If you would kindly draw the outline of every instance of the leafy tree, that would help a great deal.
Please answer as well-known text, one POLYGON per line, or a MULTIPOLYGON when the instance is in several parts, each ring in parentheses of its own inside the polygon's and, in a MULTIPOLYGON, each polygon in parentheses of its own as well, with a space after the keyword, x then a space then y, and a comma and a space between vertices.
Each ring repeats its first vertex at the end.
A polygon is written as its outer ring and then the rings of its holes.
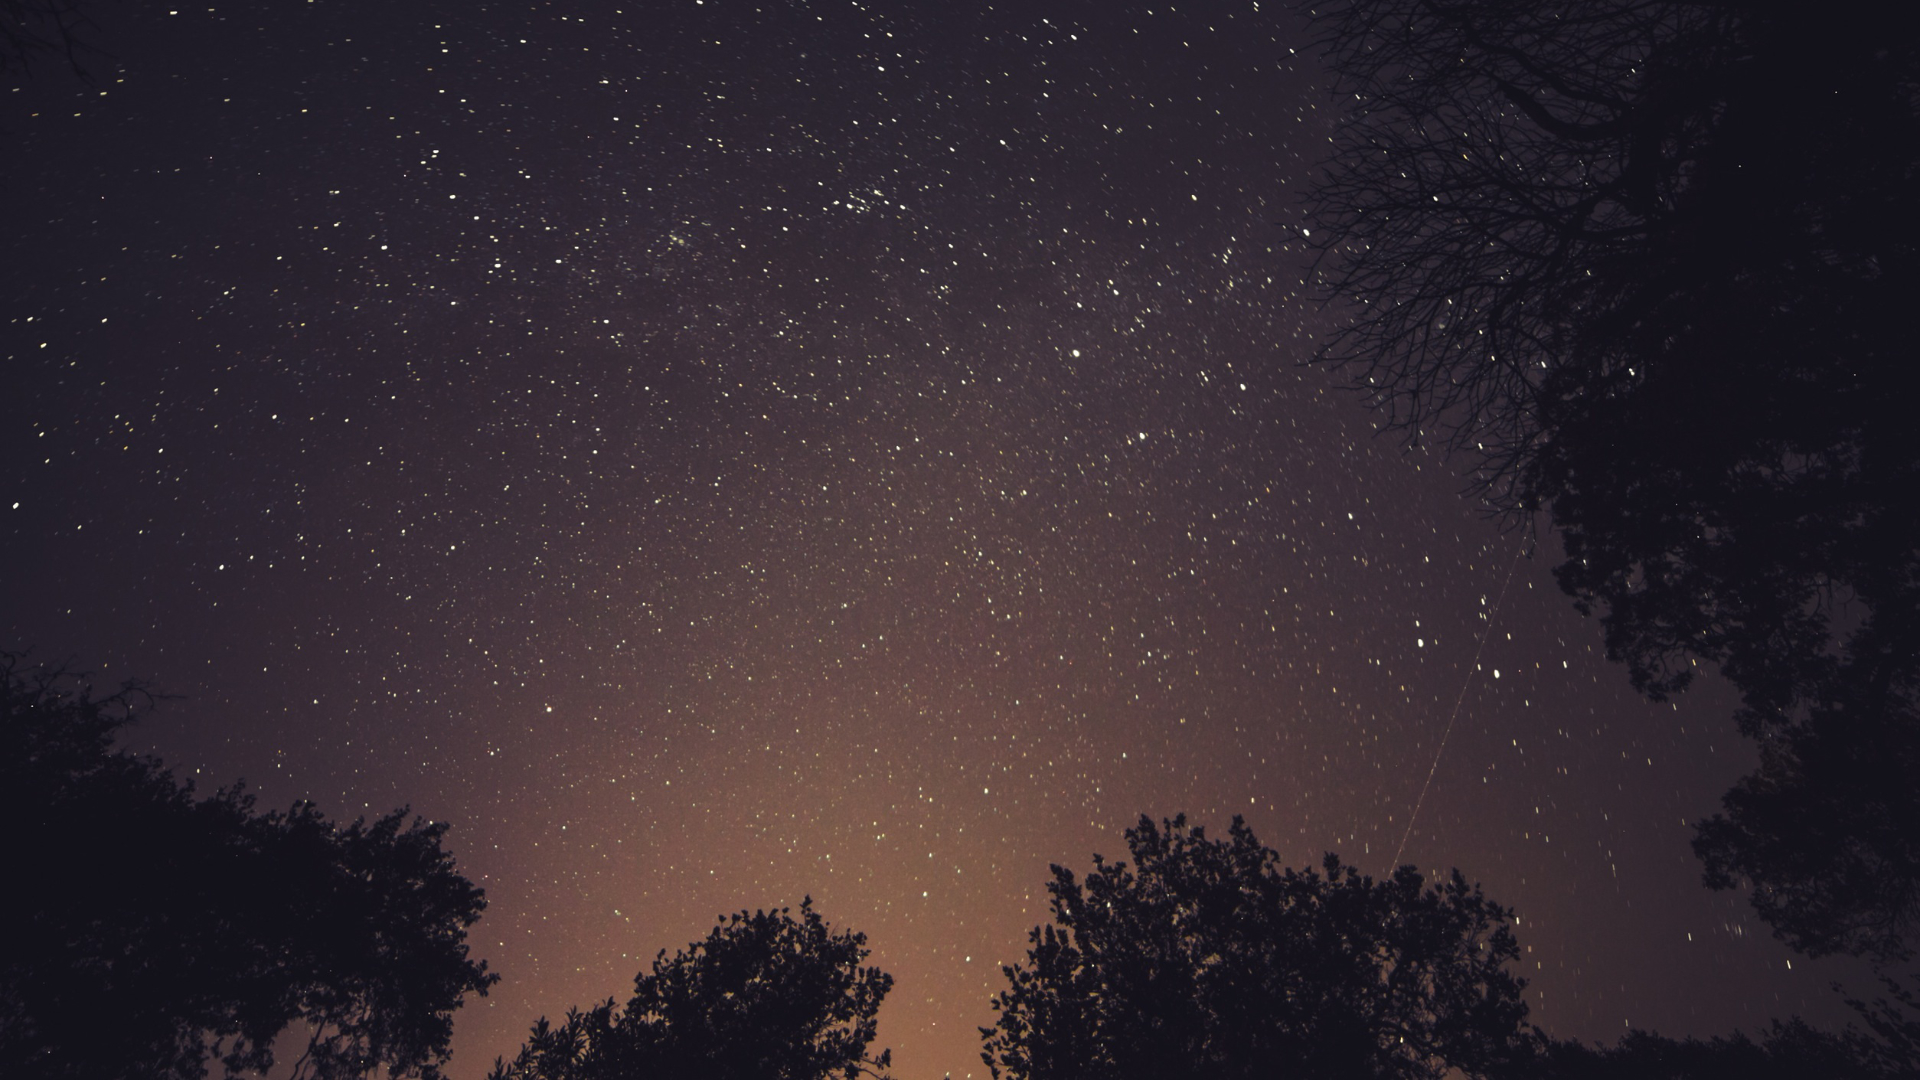
POLYGON ((1724 0, 1333 0, 1315 13, 1347 113, 1308 211, 1326 293, 1353 314, 1322 353, 1350 368, 1395 427, 1472 453, 1488 496, 1510 511, 1548 510, 1568 553, 1556 575, 1583 612, 1601 611, 1609 652, 1656 701, 1689 685, 1699 662, 1717 666, 1743 694, 1738 722, 1762 743, 1762 770, 1735 790, 1695 844, 1716 888, 1749 882, 1757 907, 1796 948, 1899 960, 1920 908, 1920 799, 1906 780, 1920 754, 1920 448, 1909 404, 1909 307, 1920 278, 1920 9, 1840 1, 1811 16, 1799 5, 1724 0))
POLYGON ((558 1027, 541 1018, 513 1063, 496 1062, 491 1080, 622 1080, 639 1077, 694 1080, 849 1080, 864 1072, 881 1078, 891 1055, 865 1056, 877 1029, 875 1016, 893 980, 877 968, 860 966, 868 954, 862 933, 831 932, 807 898, 796 921, 786 909, 737 913, 723 920, 707 937, 668 959, 662 949, 649 971, 636 975, 635 994, 621 1011, 611 999, 585 1012, 572 1009, 558 1027))
POLYGON ((1523 982, 1505 969, 1518 954, 1509 911, 1487 900, 1458 874, 1430 889, 1410 866, 1377 883, 1328 854, 1322 874, 1284 869, 1237 816, 1226 840, 1210 840, 1179 816, 1159 827, 1145 817, 1125 834, 1134 865, 1099 858, 1084 884, 1058 865, 1049 886, 1053 923, 1033 930, 1026 963, 1005 968, 1011 986, 996 997, 997 1024, 982 1030, 985 1060, 995 1076, 1021 1080, 1108 1080, 1298 1076, 1413 1078, 1502 1075, 1530 1058, 1535 1039, 1524 1026, 1523 982))
POLYGON ((202 799, 154 760, 113 751, 113 738, 149 701, 137 686, 97 697, 86 679, 0 654, 0 811, 11 845, 10 886, 0 893, 0 920, 10 931, 9 947, 0 957, 0 1076, 28 1078, 196 1080, 214 1060, 230 1075, 273 1066, 275 1038, 297 1023, 308 1037, 292 1073, 297 1079, 361 1076, 382 1067, 392 1076, 434 1078, 449 1052, 452 1013, 469 991, 483 994, 497 978, 468 956, 464 935, 485 906, 482 892, 459 874, 441 844, 447 826, 407 820, 406 810, 341 827, 304 802, 286 812, 256 813, 253 799, 236 786, 202 799))

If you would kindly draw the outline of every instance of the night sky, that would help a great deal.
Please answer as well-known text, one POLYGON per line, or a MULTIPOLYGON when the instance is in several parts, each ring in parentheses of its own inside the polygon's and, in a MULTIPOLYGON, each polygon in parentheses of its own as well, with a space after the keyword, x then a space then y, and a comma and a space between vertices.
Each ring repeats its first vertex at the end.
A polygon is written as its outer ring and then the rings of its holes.
POLYGON ((1386 871, 1431 772, 1403 862, 1461 869, 1518 912, 1533 1019, 1558 1037, 1719 1033, 1793 1013, 1837 1017, 1828 968, 1790 959, 1737 896, 1702 889, 1689 826, 1753 760, 1712 683, 1670 706, 1643 703, 1550 578, 1558 549, 1488 517, 1444 458, 1404 449, 1327 370, 1300 367, 1334 319, 1303 299, 1296 204, 1336 109, 1298 24, 1270 3, 850 3, 278 0, 205 6, 102 5, 92 86, 51 65, 0 91, 5 390, 0 396, 0 644, 180 693, 127 738, 211 789, 244 776, 269 807, 308 798, 339 819, 401 806, 454 825, 448 843, 491 904, 470 940, 504 981, 459 1013, 453 1074, 477 1077, 539 1017, 627 993, 645 961, 704 935, 719 912, 814 901, 833 924, 862 931, 895 983, 879 1033, 904 1080, 983 1075, 976 1030, 1044 907, 1046 866, 1125 854, 1120 832, 1144 812, 1224 829, 1236 813, 1295 866, 1333 850, 1375 874, 1386 871))

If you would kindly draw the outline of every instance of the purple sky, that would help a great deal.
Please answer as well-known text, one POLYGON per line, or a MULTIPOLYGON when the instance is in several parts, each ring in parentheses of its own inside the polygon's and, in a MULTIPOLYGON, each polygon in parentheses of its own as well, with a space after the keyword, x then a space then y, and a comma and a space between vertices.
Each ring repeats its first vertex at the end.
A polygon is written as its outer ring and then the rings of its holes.
POLYGON ((814 900, 833 924, 862 930, 895 983, 880 1029, 903 1080, 982 1075, 976 1029, 1043 908, 1048 863, 1083 869, 1144 811, 1224 829, 1234 813, 1297 866, 1329 850, 1384 872, 1433 770, 1403 861, 1461 870, 1519 913, 1533 1019, 1558 1036, 1718 1033, 1793 1013, 1836 1018, 1829 967, 1789 961, 1738 897, 1702 890, 1689 826, 1752 761, 1714 684, 1668 706, 1642 703, 1552 582, 1553 541, 1539 558, 1478 510, 1447 461, 1400 449, 1326 370, 1300 368, 1329 317, 1304 306, 1285 229, 1333 109, 1298 26, 1255 5, 779 3, 277 1, 169 8, 104 7, 92 85, 47 68, 0 98, 11 228, 4 239, 0 499, 0 641, 183 693, 130 737, 210 788, 244 776, 269 806, 306 798, 345 819, 402 805, 455 824, 449 842, 491 903, 471 940, 504 982, 460 1013, 453 1075, 478 1076, 541 1015, 627 993, 642 962, 703 935, 719 912, 814 900))

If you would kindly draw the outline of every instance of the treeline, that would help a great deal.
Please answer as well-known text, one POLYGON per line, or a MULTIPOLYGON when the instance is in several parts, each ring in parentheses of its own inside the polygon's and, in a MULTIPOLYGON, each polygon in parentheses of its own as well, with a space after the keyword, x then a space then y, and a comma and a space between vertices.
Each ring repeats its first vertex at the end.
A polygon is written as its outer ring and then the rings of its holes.
MULTIPOLYGON (((1554 1039, 1528 1023, 1523 981, 1509 969, 1520 953, 1513 912, 1488 899, 1458 872, 1430 884, 1409 866, 1378 882, 1329 854, 1317 870, 1286 869, 1238 817, 1220 840, 1178 817, 1156 824, 1146 817, 1126 833, 1129 861, 1095 861, 1084 880, 1056 865, 1050 885, 1051 921, 1033 930, 1024 962, 1005 968, 1008 986, 993 999, 998 1021, 982 1031, 984 1061, 994 1077, 1009 1080, 1213 1080, 1261 1077, 1554 1080, 1883 1080, 1916 1075, 1915 1024, 1884 1011, 1866 1028, 1823 1033, 1797 1021, 1774 1024, 1758 1038, 1674 1039, 1637 1031, 1610 1048, 1554 1039)), ((663 951, 622 1009, 610 999, 554 1025, 542 1018, 513 1062, 497 1062, 489 1080, 621 1080, 642 1077, 702 1077, 720 1080, 821 1080, 887 1076, 888 1053, 868 1054, 888 976, 868 966, 862 935, 830 932, 808 902, 796 920, 788 910, 735 915, 670 960, 663 951)))
MULTIPOLYGON (((156 761, 114 750, 113 738, 144 704, 137 686, 98 696, 84 679, 8 656, 0 660, 0 801, 14 846, 0 911, 11 940, 0 956, 0 1075, 21 1080, 195 1080, 289 1068, 296 1080, 371 1076, 435 1079, 449 1057, 454 1010, 498 979, 470 957, 465 937, 486 903, 442 846, 447 826, 394 814, 340 825, 306 803, 265 813, 237 786, 202 796, 156 761)), ((1024 962, 1007 967, 981 1054, 993 1075, 1014 1080, 1168 1080, 1265 1076, 1551 1080, 1763 1080, 1813 1076, 1865 1080, 1920 1075, 1920 1029, 1910 995, 1859 1006, 1863 1023, 1838 1034, 1780 1022, 1761 1034, 1695 1042, 1637 1032, 1612 1048, 1556 1041, 1527 1022, 1514 916, 1458 873, 1431 883, 1408 866, 1378 881, 1328 855, 1319 869, 1286 869, 1239 818, 1220 839, 1178 817, 1156 824, 1145 817, 1126 833, 1127 859, 1095 862, 1084 878, 1054 866, 1050 922, 1033 930, 1024 962)), ((871 1048, 891 977, 870 965, 864 935, 831 928, 808 900, 797 910, 739 912, 672 957, 661 951, 623 1006, 610 999, 536 1024, 513 1061, 496 1061, 490 1080, 823 1080, 889 1076, 890 1055, 871 1048)))

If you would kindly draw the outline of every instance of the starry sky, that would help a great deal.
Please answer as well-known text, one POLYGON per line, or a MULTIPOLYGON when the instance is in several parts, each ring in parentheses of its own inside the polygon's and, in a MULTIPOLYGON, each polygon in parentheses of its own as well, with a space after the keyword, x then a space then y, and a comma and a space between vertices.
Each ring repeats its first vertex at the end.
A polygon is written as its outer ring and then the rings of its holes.
POLYGON ((1486 515, 1449 461, 1386 437, 1334 373, 1301 364, 1337 317, 1303 299, 1297 204, 1337 109, 1300 24, 1270 1, 907 3, 739 0, 249 0, 102 7, 90 84, 52 65, 0 89, 0 178, 10 212, 0 269, 0 555, 0 642, 182 694, 127 736, 209 789, 244 776, 268 806, 308 798, 339 819, 404 805, 455 826, 448 842, 491 903, 471 942, 504 981, 458 1016, 453 1075, 478 1076, 540 1017, 627 992, 644 961, 702 936, 720 912, 814 901, 834 925, 861 930, 896 983, 880 1027, 902 1080, 983 1077, 976 1030, 1044 907, 1047 865, 1123 854, 1125 826, 1178 811, 1219 832, 1236 813, 1296 866, 1332 849, 1368 870, 1459 867, 1518 913, 1533 1020, 1560 1037, 1718 1033, 1792 1013, 1834 1019, 1833 968, 1791 960, 1737 896, 1705 892, 1686 842, 1753 754, 1728 723, 1731 695, 1711 683, 1668 706, 1641 702, 1550 578, 1558 548, 1486 515))

